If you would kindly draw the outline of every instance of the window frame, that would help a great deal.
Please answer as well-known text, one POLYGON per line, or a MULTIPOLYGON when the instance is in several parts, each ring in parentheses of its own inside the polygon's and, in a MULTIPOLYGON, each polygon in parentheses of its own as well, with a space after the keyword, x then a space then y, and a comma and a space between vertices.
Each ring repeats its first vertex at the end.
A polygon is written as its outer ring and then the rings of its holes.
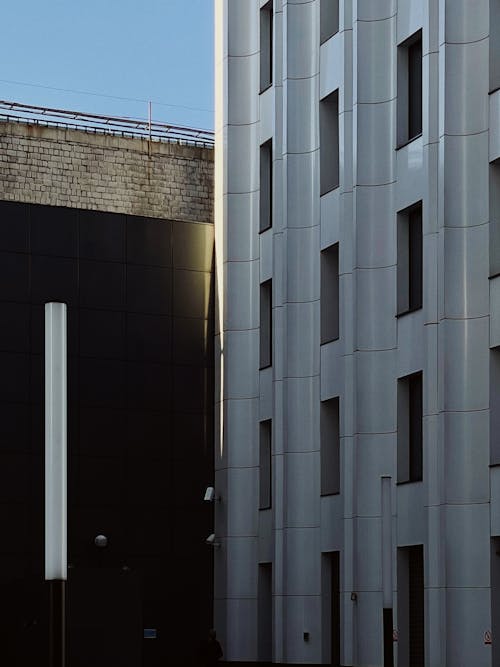
POLYGON ((261 94, 270 88, 273 84, 273 0, 267 0, 269 1, 260 8, 260 59, 259 88, 259 94, 261 94))
POLYGON ((397 213, 397 309, 396 316, 400 317, 423 308, 423 201, 421 200, 397 213))
POLYGON ((273 218, 273 142, 271 138, 260 145, 259 160, 259 173, 260 177, 259 200, 259 234, 271 228, 272 228, 273 218))
POLYGON ((423 76, 422 29, 420 29, 398 45, 397 54, 397 148, 398 150, 422 136, 423 128, 423 76), (415 54, 420 56, 420 68, 411 67, 415 54), (419 118, 420 122, 416 124, 416 128, 411 128, 414 118, 419 118), (417 95, 418 100, 414 101, 417 95))

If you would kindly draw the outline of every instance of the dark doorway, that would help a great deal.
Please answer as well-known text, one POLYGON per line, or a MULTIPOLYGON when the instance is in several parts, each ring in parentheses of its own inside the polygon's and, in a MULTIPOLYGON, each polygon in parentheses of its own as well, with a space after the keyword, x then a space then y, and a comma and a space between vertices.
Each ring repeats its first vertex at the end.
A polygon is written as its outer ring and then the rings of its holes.
POLYGON ((323 600, 322 604, 323 624, 323 648, 324 662, 329 663, 334 667, 340 667, 341 624, 340 609, 340 552, 335 551, 322 553, 322 596, 323 600))
POLYGON ((384 653, 384 667, 394 667, 393 646, 393 611, 390 607, 383 609, 383 631, 384 653))

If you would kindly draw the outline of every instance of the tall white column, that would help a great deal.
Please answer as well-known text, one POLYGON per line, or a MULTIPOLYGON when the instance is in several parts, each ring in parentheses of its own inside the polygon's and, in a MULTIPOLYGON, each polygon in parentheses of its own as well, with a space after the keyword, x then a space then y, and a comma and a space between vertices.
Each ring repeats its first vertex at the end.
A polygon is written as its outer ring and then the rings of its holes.
POLYGON ((215 211, 217 304, 216 347, 218 353, 218 431, 216 440, 215 485, 222 502, 217 503, 215 531, 222 547, 215 553, 215 616, 226 659, 237 661, 257 661, 258 484, 259 304, 258 216, 259 159, 258 114, 259 72, 259 0, 215 0, 216 32, 216 178, 215 211))
POLYGON ((65 580, 67 576, 67 350, 66 327, 66 304, 50 302, 45 305, 45 576, 46 580, 65 580))
POLYGON ((286 204, 284 224, 284 255, 287 264, 286 283, 283 288, 286 335, 286 355, 284 371, 285 428, 283 472, 284 484, 283 566, 284 570, 283 590, 285 618, 285 662, 321 662, 321 587, 319 423, 320 331, 320 301, 319 259, 320 243, 319 169, 319 2, 313 0, 305 3, 283 2, 283 23, 286 36, 286 57, 283 80, 284 94, 283 141, 284 169, 286 176, 286 204))
POLYGON ((50 611, 49 626, 49 667, 64 667, 66 659, 66 623, 65 584, 67 576, 67 343, 66 304, 53 302, 45 304, 45 578, 49 584, 50 611))
POLYGON ((443 356, 442 378, 443 404, 446 580, 446 649, 448 665, 473 664, 478 667, 490 667, 491 649, 483 643, 484 632, 490 628, 490 513, 488 475, 489 455, 489 386, 488 175, 489 162, 488 147, 488 2, 471 3, 466 0, 440 3, 443 13, 440 40, 440 157, 444 170, 441 186, 443 297, 440 327, 440 349, 443 356))

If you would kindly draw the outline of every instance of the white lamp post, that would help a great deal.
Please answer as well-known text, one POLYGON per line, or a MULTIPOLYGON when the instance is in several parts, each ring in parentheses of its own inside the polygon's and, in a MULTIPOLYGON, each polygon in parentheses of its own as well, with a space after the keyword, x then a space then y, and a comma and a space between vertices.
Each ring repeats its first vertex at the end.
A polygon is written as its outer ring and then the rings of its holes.
POLYGON ((67 333, 67 309, 64 303, 51 302, 45 304, 45 579, 49 582, 50 594, 50 667, 65 667, 65 640, 66 623, 65 614, 65 584, 67 577, 67 333))

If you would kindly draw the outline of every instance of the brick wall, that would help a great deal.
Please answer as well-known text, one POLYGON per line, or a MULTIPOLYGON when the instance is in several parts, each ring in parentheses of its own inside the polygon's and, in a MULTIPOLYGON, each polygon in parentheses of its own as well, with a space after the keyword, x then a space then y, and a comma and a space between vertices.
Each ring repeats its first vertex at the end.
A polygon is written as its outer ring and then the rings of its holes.
POLYGON ((156 142, 149 143, 146 139, 94 134, 88 132, 13 123, 0 123, 0 199, 5 200, 98 210, 160 218, 213 223, 213 149, 156 142))

